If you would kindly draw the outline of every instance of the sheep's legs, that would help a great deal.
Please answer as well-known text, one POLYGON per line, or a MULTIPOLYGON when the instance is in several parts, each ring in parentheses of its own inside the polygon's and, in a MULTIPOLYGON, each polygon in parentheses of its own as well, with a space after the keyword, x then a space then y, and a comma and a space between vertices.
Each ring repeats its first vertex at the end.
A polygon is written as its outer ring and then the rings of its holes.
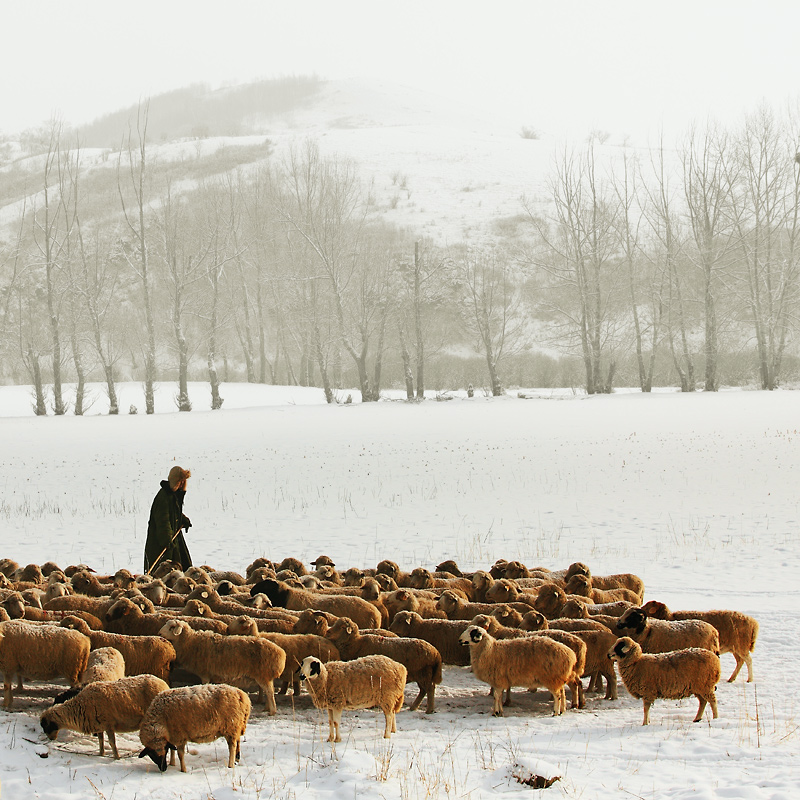
POLYGON ((752 658, 749 653, 740 656, 734 653, 734 656, 736 660, 736 667, 727 682, 734 682, 744 664, 747 664, 747 682, 752 682, 753 678, 752 662, 752 658))
POLYGON ((10 679, 7 676, 4 681, 4 700, 3 704, 6 709, 9 709, 11 706, 13 698, 12 691, 12 684, 10 679))
POLYGON ((697 714, 693 721, 697 722, 701 721, 705 709, 707 704, 711 706, 712 715, 715 720, 718 716, 718 711, 715 693, 713 691, 706 697, 698 695, 699 702, 699 706, 697 714))
MULTIPOLYGON (((186 774, 185 759, 185 743, 177 748, 178 752, 178 756, 180 764, 180 771, 186 774)), ((173 765, 174 763, 174 753, 173 755, 173 765)))
POLYGON ((385 725, 384 738, 388 740, 391 736, 391 733, 396 732, 395 717, 395 713, 391 710, 384 710, 385 721, 385 725))
MULTIPOLYGON (((429 690, 429 689, 419 682, 418 685, 420 690, 418 695, 409 707, 409 711, 415 711, 419 706, 423 698, 429 690)), ((428 709, 427 713, 431 713, 430 711, 431 701, 429 696, 428 703, 428 709)))
POLYGON ((499 687, 492 687, 493 697, 493 710, 492 712, 493 716, 504 716, 503 709, 503 688, 499 687))
MULTIPOLYGON (((119 759, 119 755, 116 743, 115 734, 114 730, 110 729, 106 731, 110 748, 115 759, 119 759)), ((102 731, 99 735, 102 741, 103 734, 102 731)))
POLYGON ((431 682, 428 688, 427 693, 427 699, 426 714, 431 714, 435 712, 435 693, 436 683, 431 682))
POLYGON ((329 728, 329 736, 327 740, 329 742, 341 742, 340 731, 340 726, 342 711, 343 710, 328 708, 329 728))
POLYGON ((653 701, 652 699, 643 698, 643 708, 644 710, 643 725, 649 725, 649 711, 653 701))
POLYGON ((237 759, 238 761, 239 753, 239 743, 238 738, 232 737, 226 737, 229 751, 228 768, 233 768, 237 759))
POLYGON ((271 716, 275 715, 277 712, 274 689, 274 683, 271 681, 264 686, 260 686, 260 690, 264 693, 266 699, 265 702, 265 711, 271 716))

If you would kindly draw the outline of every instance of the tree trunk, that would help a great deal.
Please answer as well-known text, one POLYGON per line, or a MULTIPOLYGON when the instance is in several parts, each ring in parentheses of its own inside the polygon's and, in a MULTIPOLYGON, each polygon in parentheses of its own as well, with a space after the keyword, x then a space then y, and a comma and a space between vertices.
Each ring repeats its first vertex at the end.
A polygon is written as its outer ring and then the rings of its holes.
POLYGON ((414 381, 411 364, 411 360, 403 330, 402 324, 398 325, 399 333, 399 337, 406 389, 407 399, 410 401, 414 399, 414 381))
POLYGON ((29 344, 28 349, 28 358, 32 375, 34 387, 35 404, 33 405, 34 413, 38 416, 45 416, 47 412, 38 353, 34 353, 33 349, 29 344))

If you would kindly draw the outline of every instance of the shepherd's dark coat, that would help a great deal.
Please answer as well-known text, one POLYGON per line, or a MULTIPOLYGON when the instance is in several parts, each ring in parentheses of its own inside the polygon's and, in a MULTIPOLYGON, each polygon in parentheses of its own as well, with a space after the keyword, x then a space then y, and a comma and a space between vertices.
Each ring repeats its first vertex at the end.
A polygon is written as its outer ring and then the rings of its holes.
POLYGON ((167 481, 163 480, 159 491, 155 497, 151 507, 145 551, 144 567, 145 573, 153 566, 169 559, 181 564, 181 568, 185 570, 192 566, 192 561, 182 532, 178 532, 189 522, 182 512, 185 490, 181 489, 173 491, 167 481))

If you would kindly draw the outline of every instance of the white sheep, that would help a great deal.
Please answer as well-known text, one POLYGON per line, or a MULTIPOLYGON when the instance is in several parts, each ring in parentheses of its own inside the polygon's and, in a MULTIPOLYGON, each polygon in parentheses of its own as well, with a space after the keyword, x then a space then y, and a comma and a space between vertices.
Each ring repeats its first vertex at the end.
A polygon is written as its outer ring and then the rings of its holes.
POLYGON ((318 659, 311 656, 304 659, 299 671, 300 680, 305 681, 315 707, 328 710, 329 730, 328 742, 341 742, 340 725, 343 709, 358 709, 378 707, 383 711, 385 719, 384 739, 396 732, 395 715, 402 708, 407 674, 406 667, 383 655, 370 655, 347 662, 333 661, 325 665, 318 659))
POLYGON ((751 682, 753 678, 752 658, 750 654, 754 649, 759 630, 759 624, 753 617, 731 610, 683 611, 671 612, 665 604, 655 601, 649 601, 642 606, 642 611, 651 617, 671 621, 698 619, 711 624, 718 632, 720 653, 732 653, 737 664, 727 682, 734 682, 743 665, 747 665, 747 682, 751 682))
POLYGON ((167 768, 166 750, 171 750, 170 764, 174 766, 174 752, 178 753, 181 772, 186 772, 185 761, 185 749, 187 742, 206 743, 221 737, 225 738, 229 749, 228 767, 232 769, 240 757, 240 741, 245 732, 251 711, 251 700, 241 689, 225 684, 210 684, 169 689, 158 695, 149 706, 141 723, 139 735, 144 749, 140 752, 139 757, 149 756, 162 772, 167 768))
POLYGON ((125 677, 125 662, 122 653, 114 647, 102 647, 90 651, 86 669, 82 673, 80 680, 82 685, 103 681, 115 681, 125 677))
POLYGON ((91 645, 89 639, 81 633, 50 625, 42 625, 21 621, 0 622, 0 671, 4 676, 4 708, 9 709, 13 701, 12 681, 15 674, 21 682, 23 676, 29 679, 42 680, 65 677, 73 688, 79 684, 80 677, 87 665, 91 645))
POLYGON ((503 716, 502 704, 503 692, 514 686, 534 687, 543 686, 551 692, 554 702, 554 715, 560 715, 566 708, 565 684, 573 677, 576 666, 576 655, 569 647, 551 639, 537 636, 514 639, 496 640, 484 629, 476 625, 471 625, 460 635, 461 646, 469 646, 470 661, 475 678, 491 685, 494 697, 493 716, 503 716))
POLYGON ((695 695, 699 700, 699 708, 693 722, 701 721, 707 703, 711 708, 714 719, 718 716, 715 688, 720 679, 721 671, 719 658, 715 653, 703 648, 689 648, 653 654, 644 654, 639 644, 629 637, 621 637, 608 652, 608 658, 617 662, 623 683, 632 696, 643 701, 644 714, 643 725, 649 724, 649 709, 656 698, 679 699, 695 695))
POLYGON ((40 717, 40 726, 50 740, 56 740, 59 730, 63 728, 86 734, 97 735, 99 739, 99 755, 104 755, 104 732, 107 736, 114 759, 119 759, 115 736, 115 732, 129 732, 137 730, 150 703, 155 696, 169 688, 166 682, 152 675, 142 675, 121 678, 113 681, 99 681, 88 684, 76 694, 67 693, 67 699, 45 710, 40 717))
POLYGON ((159 634, 173 643, 180 665, 199 676, 203 683, 214 682, 231 683, 242 680, 249 680, 258 685, 261 695, 265 695, 265 709, 271 716, 276 713, 273 681, 281 675, 285 667, 286 653, 277 645, 261 637, 222 635, 207 631, 195 631, 184 620, 172 620, 164 625, 159 634))

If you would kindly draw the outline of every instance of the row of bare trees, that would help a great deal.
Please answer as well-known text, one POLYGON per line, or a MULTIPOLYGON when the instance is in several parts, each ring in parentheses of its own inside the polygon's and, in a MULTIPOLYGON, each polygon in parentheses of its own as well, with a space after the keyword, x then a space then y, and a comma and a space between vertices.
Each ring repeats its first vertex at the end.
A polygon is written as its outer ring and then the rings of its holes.
POLYGON ((493 395, 503 393, 503 364, 526 348, 549 348, 580 357, 588 393, 612 391, 620 360, 634 360, 641 390, 651 390, 658 361, 667 362, 683 391, 719 389, 722 354, 752 351, 761 387, 776 388, 795 331, 799 291, 800 177, 798 129, 766 108, 748 117, 739 130, 692 129, 675 151, 662 145, 640 153, 603 147, 596 141, 557 153, 544 195, 523 199, 524 216, 513 236, 439 248, 386 225, 351 161, 324 155, 310 140, 260 165, 183 181, 148 141, 146 106, 129 128, 114 159, 101 161, 69 138, 56 121, 30 180, 33 184, 0 248, 0 367, 6 378, 21 376, 34 385, 36 414, 52 411, 65 414, 64 373, 75 382, 74 413, 84 413, 86 381, 102 376, 112 413, 118 413, 118 380, 143 380, 147 414, 154 411, 157 380, 177 380, 176 407, 191 411, 187 381, 205 370, 214 408, 222 407, 221 382, 232 366, 248 381, 321 386, 329 403, 353 380, 366 401, 378 399, 388 369, 410 398, 422 399, 431 360, 468 351, 485 358, 487 383, 493 395))
POLYGON ((596 141, 579 150, 564 150, 556 157, 544 212, 536 197, 523 201, 533 238, 524 248, 524 260, 539 272, 538 290, 542 307, 549 310, 555 326, 554 344, 581 354, 584 364, 587 392, 610 392, 619 356, 634 352, 642 391, 652 389, 656 354, 666 347, 683 391, 720 389, 720 354, 754 349, 761 388, 774 389, 779 383, 784 355, 796 329, 800 294, 799 211, 800 207, 800 128, 765 108, 747 117, 741 129, 731 132, 715 125, 691 129, 677 149, 669 151, 662 145, 635 157, 624 151, 599 160, 596 141))

